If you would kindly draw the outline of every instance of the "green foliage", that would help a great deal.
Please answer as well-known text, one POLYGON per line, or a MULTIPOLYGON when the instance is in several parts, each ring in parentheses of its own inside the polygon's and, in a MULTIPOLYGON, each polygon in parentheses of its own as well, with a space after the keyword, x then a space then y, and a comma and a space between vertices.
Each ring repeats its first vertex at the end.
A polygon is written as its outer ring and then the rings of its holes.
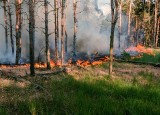
POLYGON ((122 54, 122 59, 125 60, 130 60, 131 58, 130 54, 124 51, 122 54))
POLYGON ((143 54, 141 58, 136 58, 132 60, 136 61, 139 61, 149 63, 147 62, 154 63, 160 63, 160 53, 156 53, 156 55, 143 54))

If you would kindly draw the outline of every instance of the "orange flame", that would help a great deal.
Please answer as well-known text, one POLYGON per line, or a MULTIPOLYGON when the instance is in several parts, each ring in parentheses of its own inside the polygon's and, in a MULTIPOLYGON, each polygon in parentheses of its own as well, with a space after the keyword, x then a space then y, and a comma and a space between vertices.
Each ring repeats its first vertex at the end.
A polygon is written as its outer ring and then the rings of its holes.
POLYGON ((97 60, 91 62, 87 60, 79 60, 75 63, 78 65, 84 67, 91 66, 100 65, 104 63, 105 62, 109 61, 109 57, 107 56, 100 58, 97 60))
POLYGON ((154 53, 152 49, 150 48, 146 48, 143 46, 139 44, 135 47, 130 47, 125 50, 126 52, 131 51, 135 51, 139 53, 143 53, 151 55, 154 55, 154 53))
MULTIPOLYGON (((96 60, 92 61, 86 60, 79 60, 81 59, 77 60, 76 65, 84 67, 92 66, 93 64, 93 66, 103 64, 105 62, 109 61, 109 57, 107 56, 103 56, 105 57, 101 57, 96 60)), ((31 65, 29 64, 23 64, 25 65, 20 65, 10 66, 4 65, 0 65, 0 68, 6 68, 11 67, 13 68, 16 67, 14 68, 19 67, 28 67, 31 65)), ((38 69, 40 68, 43 69, 47 67, 46 63, 41 62, 39 63, 35 63, 34 67, 38 69)), ((53 68, 57 66, 61 66, 61 62, 59 61, 58 60, 57 65, 52 59, 50 62, 51 68, 53 68)), ((72 59, 68 60, 68 62, 64 65, 67 66, 71 66, 72 64, 72 59)))

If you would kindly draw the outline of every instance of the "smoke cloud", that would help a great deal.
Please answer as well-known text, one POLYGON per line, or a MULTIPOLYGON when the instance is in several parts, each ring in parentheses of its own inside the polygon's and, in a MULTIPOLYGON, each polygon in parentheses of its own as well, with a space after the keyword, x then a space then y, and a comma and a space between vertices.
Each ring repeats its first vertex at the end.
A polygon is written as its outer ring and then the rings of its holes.
MULTIPOLYGON (((110 33, 110 25, 111 27, 110 20, 111 20, 110 15, 110 5, 109 0, 80 0, 82 1, 78 1, 77 18, 78 23, 77 24, 77 52, 85 52, 89 54, 96 52, 109 53, 110 33)), ((38 5, 37 3, 36 14, 36 29, 35 50, 35 58, 38 58, 39 54, 44 55, 45 40, 44 33, 42 32, 44 25, 44 10, 43 6, 40 5, 43 3, 39 3, 38 5)), ((28 9, 26 4, 24 2, 23 8, 23 12, 27 12, 23 14, 23 19, 22 40, 22 56, 21 60, 24 61, 28 61, 29 53, 29 43, 28 24, 27 15, 28 9)), ((0 63, 14 63, 15 59, 15 54, 13 55, 12 56, 10 43, 9 44, 9 51, 10 52, 6 53, 5 48, 5 40, 4 31, 3 27, 0 27, 0 63)), ((67 18, 66 22, 68 38, 68 47, 70 53, 72 51, 73 33, 73 5, 72 1, 69 0, 69 3, 67 11, 67 18)), ((54 31, 54 14, 52 11, 49 15, 49 33, 55 32, 54 31)), ((50 43, 51 53, 53 53, 54 49, 54 34, 53 34, 48 38, 50 39, 50 43)), ((115 53, 118 45, 118 33, 116 29, 115 38, 115 53)), ((125 40, 126 34, 124 33, 121 38, 121 42, 122 48, 123 50, 123 44, 125 40)), ((4 24, 4 20, 1 17, 0 21, 1 24, 4 24)), ((49 0, 52 7, 54 3, 53 0, 49 0)), ((2 17, 3 17, 3 11, 1 8, 0 12, 1 16, 2 17)), ((15 25, 15 15, 13 15, 13 22, 15 25)), ((122 28, 126 28, 126 24, 124 23, 122 28)), ((12 9, 13 13, 15 11, 14 7, 13 5, 12 9)), ((53 10, 51 6, 50 5, 49 10, 53 10)), ((14 39, 14 44, 15 42, 15 37, 14 39)), ((8 37, 9 41, 10 42, 10 37, 9 39, 8 37)), ((124 18, 125 20, 125 15, 124 18)))

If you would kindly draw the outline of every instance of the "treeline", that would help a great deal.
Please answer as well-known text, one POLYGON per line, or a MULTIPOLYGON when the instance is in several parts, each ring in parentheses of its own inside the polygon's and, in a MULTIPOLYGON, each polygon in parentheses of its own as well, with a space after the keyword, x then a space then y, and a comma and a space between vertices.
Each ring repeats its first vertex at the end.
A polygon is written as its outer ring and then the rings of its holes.
POLYGON ((140 43, 144 45, 145 46, 150 47, 154 47, 156 48, 160 46, 160 9, 160 1, 158 0, 124 0, 122 4, 122 9, 124 13, 128 16, 128 37, 129 43, 133 43, 137 44, 140 43))

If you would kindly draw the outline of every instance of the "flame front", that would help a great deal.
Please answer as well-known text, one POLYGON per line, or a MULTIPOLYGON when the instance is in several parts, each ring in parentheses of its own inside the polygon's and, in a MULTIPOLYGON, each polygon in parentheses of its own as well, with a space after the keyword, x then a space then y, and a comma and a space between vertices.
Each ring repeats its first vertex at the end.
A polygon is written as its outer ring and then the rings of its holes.
POLYGON ((154 55, 154 53, 152 49, 150 48, 146 48, 143 46, 139 44, 135 47, 130 47, 125 50, 126 52, 133 51, 137 52, 138 53, 143 53, 151 55, 154 55))

